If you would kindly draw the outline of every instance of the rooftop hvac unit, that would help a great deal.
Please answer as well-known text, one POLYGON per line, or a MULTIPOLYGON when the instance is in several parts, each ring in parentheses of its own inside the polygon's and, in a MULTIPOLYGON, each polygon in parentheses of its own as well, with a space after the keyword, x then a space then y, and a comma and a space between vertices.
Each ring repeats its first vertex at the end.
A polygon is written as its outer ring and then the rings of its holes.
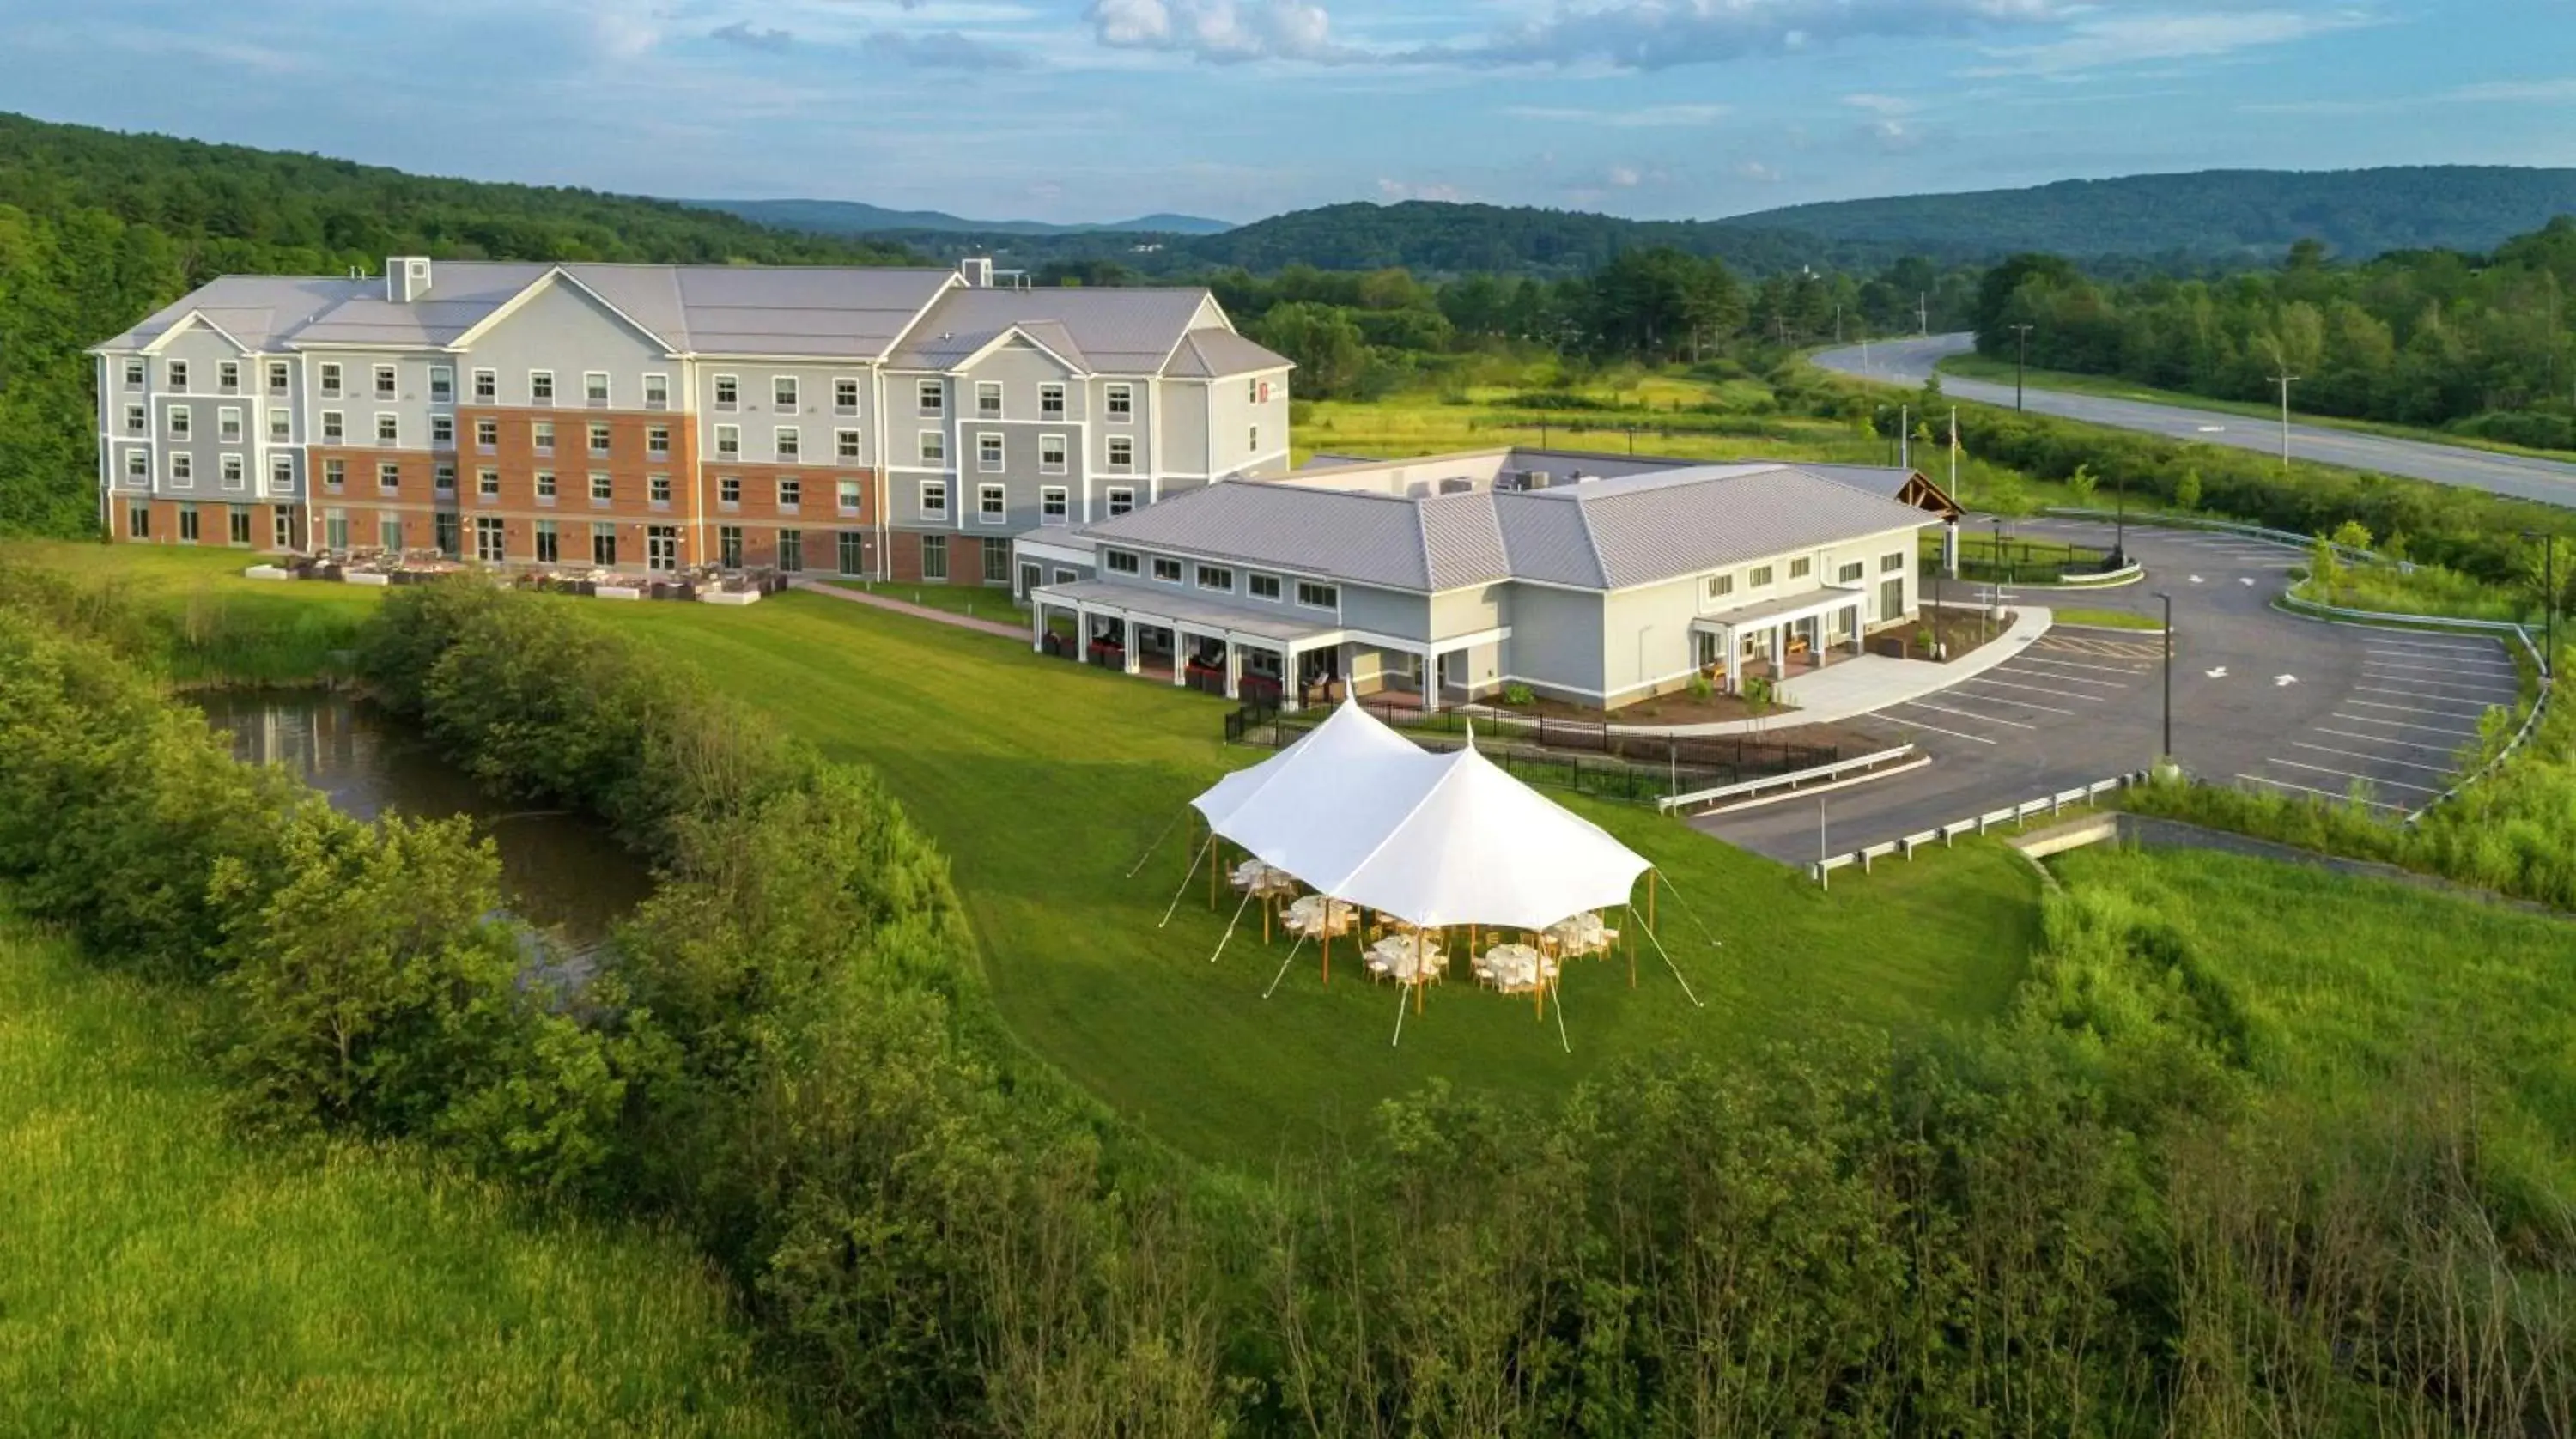
POLYGON ((1550 472, 1543 470, 1527 470, 1522 473, 1520 487, 1525 490, 1542 490, 1548 488, 1552 481, 1550 472))
POLYGON ((1450 477, 1439 480, 1438 493, 1445 495, 1451 494, 1472 493, 1475 487, 1472 477, 1450 477))

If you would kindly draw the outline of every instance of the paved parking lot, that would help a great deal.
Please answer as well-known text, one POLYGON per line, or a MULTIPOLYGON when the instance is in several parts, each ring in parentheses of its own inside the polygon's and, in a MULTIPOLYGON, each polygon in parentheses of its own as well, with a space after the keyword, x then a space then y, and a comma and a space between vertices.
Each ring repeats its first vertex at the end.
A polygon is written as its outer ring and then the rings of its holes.
MULTIPOLYGON (((2188 771, 2208 781, 2341 799, 2365 784, 2369 802, 2391 811, 2414 810, 2447 787, 2486 707, 2515 701, 2517 671, 2501 644, 2483 639, 2398 632, 2305 620, 2271 608, 2288 570, 2305 559, 2298 548, 2229 536, 2131 526, 2128 547, 2149 569, 2146 583, 2101 593, 2007 592, 2010 602, 2161 614, 2157 590, 2172 595, 2177 632, 2172 680, 2173 750, 2188 771)), ((1789 862, 1812 861, 1823 848, 1838 853, 2148 766, 2163 749, 2165 643, 2159 635, 2061 627, 1993 671, 1856 722, 1876 740, 1913 742, 1935 761, 1926 769, 1833 794, 1692 822, 1707 833, 1789 862)), ((2111 526, 2078 521, 2030 521, 2011 532, 2108 546, 2111 526)))

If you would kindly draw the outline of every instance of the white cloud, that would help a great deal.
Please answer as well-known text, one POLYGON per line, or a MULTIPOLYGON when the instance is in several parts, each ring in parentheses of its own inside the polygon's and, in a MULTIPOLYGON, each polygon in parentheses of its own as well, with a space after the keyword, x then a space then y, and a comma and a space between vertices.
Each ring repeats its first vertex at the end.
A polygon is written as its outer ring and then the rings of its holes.
POLYGON ((1915 102, 1901 97, 1872 93, 1852 93, 1840 98, 1844 105, 1884 116, 1898 116, 1910 113, 1918 108, 1915 102))
POLYGON ((1740 162, 1731 169, 1730 173, 1737 178, 1760 183, 1774 183, 1782 178, 1779 171, 1757 160, 1748 159, 1740 162))
POLYGON ((2030 45, 1987 49, 1992 64, 1968 70, 1970 76, 2059 75, 2159 60, 2209 58, 2248 48, 2282 44, 2378 23, 2368 11, 2341 9, 2311 12, 2268 10, 2160 14, 2122 17, 2096 15, 2080 21, 2061 39, 2030 45))
POLYGON ((1617 128, 1677 128, 1709 125, 1733 112, 1731 105, 1682 103, 1624 109, 1597 109, 1573 107, 1507 106, 1504 113, 1516 118, 1617 128))
POLYGON ((2461 104, 2563 104, 2576 102, 2576 77, 2552 79, 2476 82, 2441 91, 2408 95, 2385 95, 2362 99, 2309 100, 2249 103, 2236 108, 2242 113, 2300 115, 2361 115, 2390 113, 2461 104))
POLYGON ((1114 48, 1174 52, 1216 63, 1237 63, 1265 59, 1286 59, 1322 63, 1339 63, 1368 57, 1332 39, 1328 12, 1310 0, 1093 0, 1085 14, 1099 43, 1114 48))
POLYGON ((1794 53, 1862 37, 1918 37, 2051 22, 2080 11, 2081 0, 1605 0, 1554 0, 1553 8, 1538 18, 1473 41, 1422 47, 1404 58, 1498 65, 1599 62, 1626 69, 1653 70, 1760 54, 1794 53))
POLYGON ((1636 167, 1623 164, 1610 166, 1604 177, 1605 183, 1616 188, 1635 188, 1643 182, 1644 176, 1636 167))
POLYGON ((1465 191, 1456 186, 1444 183, 1416 184, 1389 178, 1381 178, 1376 181, 1376 188, 1382 199, 1391 202, 1414 200, 1449 202, 1460 202, 1469 198, 1465 191))

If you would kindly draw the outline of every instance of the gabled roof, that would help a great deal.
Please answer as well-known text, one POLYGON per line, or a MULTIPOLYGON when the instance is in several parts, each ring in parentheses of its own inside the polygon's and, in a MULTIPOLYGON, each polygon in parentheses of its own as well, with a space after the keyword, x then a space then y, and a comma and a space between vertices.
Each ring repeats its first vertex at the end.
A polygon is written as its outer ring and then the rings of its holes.
POLYGON ((1247 564, 1342 578, 1376 586, 1424 592, 1503 577, 1499 537, 1483 545, 1474 536, 1475 521, 1447 512, 1483 506, 1481 495, 1444 496, 1425 501, 1256 481, 1228 481, 1199 488, 1088 527, 1083 532, 1104 542, 1168 548, 1247 564))
MULTIPOLYGON (((1161 373, 1166 360, 1191 332, 1208 292, 1195 288, 956 288, 940 296, 888 360, 899 368, 945 371, 978 353, 1009 330, 1049 323, 1059 328, 1095 374, 1148 375, 1161 373)), ((1274 358, 1272 368, 1287 363, 1274 358)))
POLYGON ((212 281, 96 347, 103 350, 140 350, 194 314, 201 314, 242 345, 254 350, 270 350, 314 317, 358 293, 381 293, 382 282, 325 278, 264 276, 225 276, 212 281))
POLYGON ((1185 334, 1160 373, 1169 378, 1221 378, 1293 368, 1292 362, 1233 331, 1219 327, 1201 327, 1185 334))

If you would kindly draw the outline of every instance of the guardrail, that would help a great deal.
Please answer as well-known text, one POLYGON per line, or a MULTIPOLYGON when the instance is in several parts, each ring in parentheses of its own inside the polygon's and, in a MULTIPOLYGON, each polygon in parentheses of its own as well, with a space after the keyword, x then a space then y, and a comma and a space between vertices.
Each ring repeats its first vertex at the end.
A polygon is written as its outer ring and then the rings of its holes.
MULTIPOLYGON (((2160 513, 2144 513, 2126 516, 2125 523, 2142 528, 2165 527, 2216 531, 2253 537, 2302 549, 2312 548, 2318 537, 2256 525, 2192 516, 2178 516, 2160 513)), ((2105 521, 2122 519, 2116 512, 2076 507, 2049 506, 2041 510, 2045 516, 2105 521)), ((2387 563, 2385 557, 2369 549, 2336 544, 2333 549, 2348 561, 2361 564, 2387 563)))
POLYGON ((1728 799, 1748 799, 1773 790, 1795 791, 1800 785, 1839 779, 1851 774, 1915 754, 1918 748, 1910 742, 1888 750, 1799 771, 1659 798, 1656 802, 1659 811, 1668 813, 1673 809, 1696 804, 1712 804, 1728 799))
POLYGON ((2136 771, 1968 817, 1899 838, 1821 859, 1809 866, 1809 874, 1821 885, 1827 885, 1832 871, 1857 865, 1867 874, 1877 858, 1900 857, 1910 860, 1918 848, 1937 842, 1947 846, 1962 834, 1983 835, 1991 826, 2015 823, 2042 815, 2058 815, 2067 805, 2088 803, 2098 797, 2144 783, 2148 778, 2146 771, 2136 771))
POLYGON ((2493 621, 2454 617, 2360 610, 2331 605, 2298 595, 2293 587, 2283 592, 2283 603, 2303 613, 2414 628, 2455 629, 2501 636, 2509 634, 2521 637, 2528 648, 2529 640, 2523 626, 2514 621, 2493 621))

